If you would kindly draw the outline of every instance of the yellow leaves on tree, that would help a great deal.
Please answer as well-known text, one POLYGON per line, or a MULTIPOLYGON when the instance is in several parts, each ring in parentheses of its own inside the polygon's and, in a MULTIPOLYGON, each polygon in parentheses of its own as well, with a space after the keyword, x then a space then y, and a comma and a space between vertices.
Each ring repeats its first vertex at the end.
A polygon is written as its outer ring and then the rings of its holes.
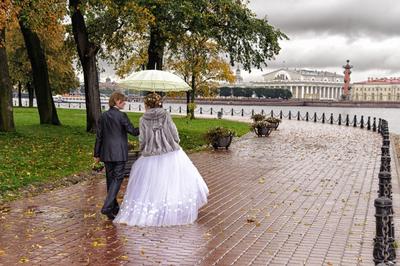
POLYGON ((235 77, 228 63, 220 56, 218 47, 216 43, 204 37, 200 37, 193 34, 187 36, 178 49, 177 52, 171 55, 167 64, 171 68, 178 72, 194 89, 196 94, 203 97, 212 97, 216 95, 219 81, 226 81, 230 83, 234 82, 235 77))

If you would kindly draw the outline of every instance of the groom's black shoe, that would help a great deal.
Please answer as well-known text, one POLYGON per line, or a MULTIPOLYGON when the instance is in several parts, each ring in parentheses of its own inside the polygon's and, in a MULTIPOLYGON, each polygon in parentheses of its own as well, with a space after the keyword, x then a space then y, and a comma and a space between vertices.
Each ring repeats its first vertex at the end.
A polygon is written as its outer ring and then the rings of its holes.
POLYGON ((109 218, 107 219, 114 220, 116 216, 116 214, 115 216, 113 212, 106 212, 102 210, 101 213, 107 216, 109 218))

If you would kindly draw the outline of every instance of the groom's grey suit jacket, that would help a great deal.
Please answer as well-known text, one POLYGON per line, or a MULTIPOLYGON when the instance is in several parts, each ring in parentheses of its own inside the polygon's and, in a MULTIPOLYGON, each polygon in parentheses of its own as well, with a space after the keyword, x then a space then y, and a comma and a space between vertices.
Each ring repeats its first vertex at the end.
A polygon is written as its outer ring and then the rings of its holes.
POLYGON ((98 124, 96 135, 96 140, 94 152, 94 157, 100 157, 100 160, 104 162, 120 162, 127 161, 128 157, 128 143, 127 132, 135 136, 139 136, 139 128, 134 128, 126 114, 115 107, 111 107, 110 109, 102 114, 98 124))

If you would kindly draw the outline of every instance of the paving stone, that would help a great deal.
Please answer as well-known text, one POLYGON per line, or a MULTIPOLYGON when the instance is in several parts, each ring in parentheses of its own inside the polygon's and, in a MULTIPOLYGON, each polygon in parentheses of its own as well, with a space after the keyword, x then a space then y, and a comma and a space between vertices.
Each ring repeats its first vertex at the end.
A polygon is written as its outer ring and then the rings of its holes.
MULTIPOLYGON (((21 263, 37 265, 231 265, 372 265, 373 238, 375 233, 374 200, 377 196, 381 138, 379 134, 357 128, 286 120, 268 137, 259 138, 250 133, 234 143, 228 151, 209 151, 191 154, 190 157, 205 179, 210 189, 209 203, 200 210, 198 220, 195 224, 180 227, 140 228, 121 225, 115 226, 99 212, 105 193, 105 180, 96 180, 57 190, 31 198, 13 202, 0 212, 0 265, 12 265, 21 263)), ((393 162, 393 199, 400 199, 397 168, 393 162)), ((399 200, 394 200, 395 215, 400 212, 399 200)), ((400 219, 395 217, 396 227, 400 226, 400 219)), ((125 190, 126 180, 121 192, 125 190)))

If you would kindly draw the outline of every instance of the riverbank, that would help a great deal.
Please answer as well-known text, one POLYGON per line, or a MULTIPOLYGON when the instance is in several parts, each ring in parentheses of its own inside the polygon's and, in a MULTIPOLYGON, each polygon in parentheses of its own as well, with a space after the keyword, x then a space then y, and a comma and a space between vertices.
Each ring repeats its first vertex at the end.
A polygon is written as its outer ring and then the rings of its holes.
MULTIPOLYGON (((317 100, 298 100, 292 99, 288 100, 280 99, 239 99, 227 98, 203 99, 199 98, 195 100, 197 104, 217 105, 227 105, 266 106, 299 106, 322 107, 348 107, 371 108, 400 108, 400 102, 386 102, 364 101, 339 101, 317 100)), ((166 103, 175 103, 182 104, 186 103, 186 99, 178 99, 166 98, 166 103)))

